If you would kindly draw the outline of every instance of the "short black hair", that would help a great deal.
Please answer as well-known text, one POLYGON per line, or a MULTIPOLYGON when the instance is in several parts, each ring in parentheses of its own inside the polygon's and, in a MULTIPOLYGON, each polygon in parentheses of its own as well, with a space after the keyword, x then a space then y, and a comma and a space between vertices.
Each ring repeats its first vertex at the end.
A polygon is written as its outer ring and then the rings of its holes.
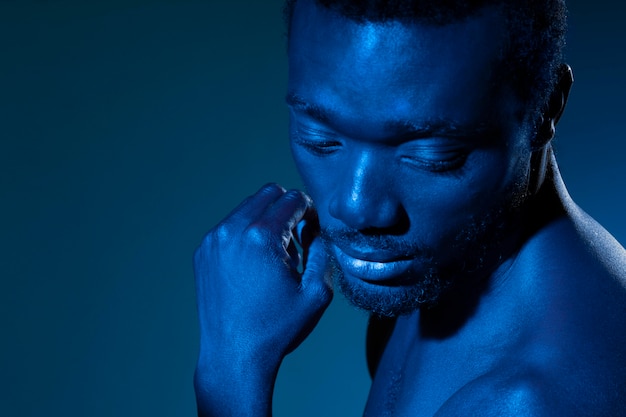
MULTIPOLYGON (((397 20, 437 25, 444 25, 474 15, 487 6, 494 6, 500 8, 508 29, 508 40, 503 62, 508 71, 500 76, 507 81, 530 111, 530 116, 537 120, 541 113, 546 108, 550 96, 559 77, 562 66, 567 24, 567 8, 564 0, 313 0, 319 5, 357 22, 381 22, 397 20)), ((292 16, 297 0, 286 0, 284 8, 284 16, 287 27, 287 37, 290 33, 292 16)))

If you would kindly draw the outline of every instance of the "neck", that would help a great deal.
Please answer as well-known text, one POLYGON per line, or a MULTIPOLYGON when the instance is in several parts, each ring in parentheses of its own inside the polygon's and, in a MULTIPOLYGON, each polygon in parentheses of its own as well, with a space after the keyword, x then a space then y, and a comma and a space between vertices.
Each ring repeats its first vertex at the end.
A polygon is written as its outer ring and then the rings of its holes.
POLYGON ((419 313, 420 328, 423 337, 442 339, 450 336, 458 331, 474 314, 484 296, 494 291, 506 280, 511 268, 521 250, 536 233, 550 223, 565 215, 567 207, 571 201, 561 178, 555 158, 550 148, 546 147, 537 158, 529 178, 529 197, 521 207, 506 241, 497 248, 493 248, 487 256, 487 267, 474 276, 463 277, 458 285, 448 291, 436 306, 422 309, 419 313))

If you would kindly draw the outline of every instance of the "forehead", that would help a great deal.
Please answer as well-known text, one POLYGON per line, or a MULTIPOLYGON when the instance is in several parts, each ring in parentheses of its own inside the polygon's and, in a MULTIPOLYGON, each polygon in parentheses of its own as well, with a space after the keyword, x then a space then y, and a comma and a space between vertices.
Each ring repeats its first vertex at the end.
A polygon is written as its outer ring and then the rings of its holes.
POLYGON ((501 13, 496 8, 485 8, 477 14, 456 22, 438 26, 421 23, 401 21, 379 22, 356 22, 315 4, 314 0, 301 0, 297 3, 292 19, 289 46, 289 93, 298 95, 305 101, 323 105, 344 114, 346 118, 352 117, 371 120, 391 114, 400 118, 452 118, 463 124, 465 118, 475 120, 486 112, 497 110, 492 104, 497 89, 495 82, 506 39, 506 29, 501 13))

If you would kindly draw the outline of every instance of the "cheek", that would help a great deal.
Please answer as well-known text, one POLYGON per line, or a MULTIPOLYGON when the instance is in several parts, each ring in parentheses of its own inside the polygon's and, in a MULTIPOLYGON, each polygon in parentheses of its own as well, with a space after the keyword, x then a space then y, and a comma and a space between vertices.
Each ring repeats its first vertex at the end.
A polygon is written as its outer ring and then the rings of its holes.
POLYGON ((463 181, 444 181, 438 180, 422 186, 419 190, 415 189, 411 190, 411 195, 404 198, 404 205, 410 221, 410 232, 426 244, 433 246, 439 246, 454 238, 460 229, 474 216, 487 209, 483 205, 485 199, 481 197, 481 193, 463 181))
POLYGON ((428 180, 419 181, 419 186, 407 187, 404 202, 410 219, 412 232, 422 237, 425 241, 442 244, 452 239, 471 222, 489 215, 496 209, 508 204, 512 195, 525 187, 527 166, 523 158, 509 158, 505 152, 498 153, 494 152, 475 156, 464 168, 463 175, 455 176, 432 177, 428 180))

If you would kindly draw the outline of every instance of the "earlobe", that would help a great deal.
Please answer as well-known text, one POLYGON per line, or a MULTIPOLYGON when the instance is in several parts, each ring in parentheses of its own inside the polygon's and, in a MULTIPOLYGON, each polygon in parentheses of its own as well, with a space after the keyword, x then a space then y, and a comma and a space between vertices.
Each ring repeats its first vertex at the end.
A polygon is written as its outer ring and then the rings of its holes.
POLYGON ((536 137, 533 144, 533 148, 538 149, 544 146, 555 137, 556 125, 560 119, 564 111, 573 82, 573 73, 571 67, 566 64, 562 64, 559 70, 559 75, 558 80, 548 102, 537 123, 538 128, 536 137))

